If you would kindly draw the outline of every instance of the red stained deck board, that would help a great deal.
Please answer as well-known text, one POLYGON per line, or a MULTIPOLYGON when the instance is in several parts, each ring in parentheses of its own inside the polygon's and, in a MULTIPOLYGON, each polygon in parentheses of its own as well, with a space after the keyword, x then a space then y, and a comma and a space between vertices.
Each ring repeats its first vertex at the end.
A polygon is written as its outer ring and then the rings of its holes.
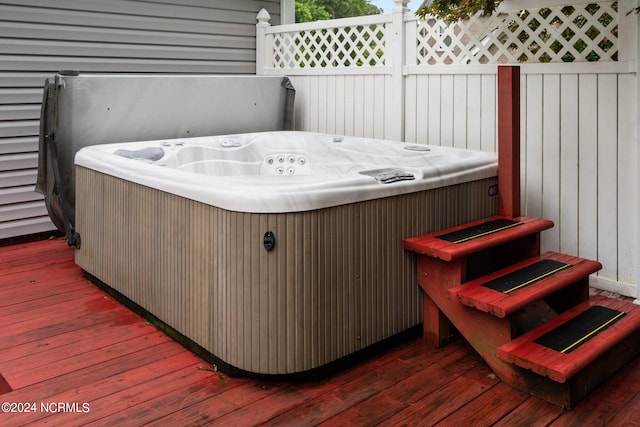
POLYGON ((157 363, 164 364, 166 372, 171 372, 172 366, 166 365, 166 361, 177 355, 191 354, 184 350, 178 343, 168 341, 156 346, 150 346, 139 351, 115 357, 101 362, 98 366, 92 365, 77 369, 42 382, 36 383, 13 391, 10 395, 5 396, 13 401, 48 400, 57 395, 114 377, 116 381, 122 374, 126 378, 128 371, 139 369, 145 370, 157 363))
POLYGON ((60 252, 59 248, 68 248, 65 239, 62 237, 53 237, 48 239, 31 242, 19 243, 2 247, 0 247, 3 255, 2 260, 12 256, 20 257, 24 254, 35 254, 39 256, 47 254, 69 255, 69 252, 65 254, 60 252))
POLYGON ((432 358, 425 358, 423 354, 418 354, 386 364, 384 369, 376 374, 371 372, 364 372, 359 376, 350 381, 340 384, 333 383, 335 387, 320 396, 305 400, 287 411, 273 418, 265 419, 257 419, 249 410, 216 420, 221 422, 244 423, 264 422, 268 421, 277 425, 295 424, 297 419, 303 418, 312 424, 320 423, 373 397, 395 385, 404 378, 410 377, 436 363, 439 364, 450 356, 449 363, 460 358, 461 343, 457 343, 442 350, 433 350, 432 358))
MULTIPOLYGON (((435 363, 426 366, 409 376, 404 377, 398 372, 398 381, 394 384, 373 394, 370 398, 357 403, 346 410, 336 413, 336 408, 332 408, 321 415, 317 415, 314 421, 324 419, 320 425, 376 425, 401 410, 465 372, 482 363, 475 354, 468 354, 465 348, 460 348, 455 351, 447 354, 435 363)), ((291 413, 287 413, 269 421, 277 424, 286 423, 294 417, 291 413)), ((311 400, 306 405, 312 405, 317 400, 311 400)))
POLYGON ((105 322, 111 322, 115 324, 127 324, 132 322, 132 318, 124 313, 121 306, 114 306, 107 310, 92 313, 82 316, 78 316, 67 314, 67 318, 62 317, 58 318, 56 322, 49 323, 49 319, 45 317, 40 318, 41 324, 33 323, 32 328, 27 330, 23 329, 18 334, 0 336, 0 350, 35 341, 52 336, 82 329, 105 322))
MULTIPOLYGON (((141 386, 139 392, 140 398, 128 409, 126 414, 113 411, 107 416, 99 419, 94 423, 87 425, 140 425, 150 423, 158 425, 200 425, 207 421, 222 409, 227 413, 239 408, 227 401, 227 395, 243 395, 245 399, 258 399, 269 391, 241 379, 226 379, 223 383, 217 375, 209 372, 206 378, 196 379, 191 372, 185 372, 184 377, 179 379, 176 384, 167 384, 160 379, 152 384, 147 384, 154 387, 154 392, 148 392, 141 386), (190 421, 191 408, 204 401, 208 402, 195 422, 190 421)), ((113 397, 106 402, 113 406, 118 406, 120 402, 114 402, 113 397)), ((124 404, 130 403, 124 400, 124 404)))
POLYGON ((565 413, 563 409, 549 403, 541 399, 531 396, 525 401, 511 412, 491 427, 511 427, 515 426, 540 427, 547 427, 565 413))
MULTIPOLYGON (((227 382, 232 385, 229 389, 225 389, 221 394, 204 399, 178 410, 167 411, 163 414, 154 414, 153 422, 157 425, 205 425, 210 422, 216 425, 225 425, 218 421, 221 417, 255 403, 262 401, 283 389, 287 388, 287 384, 275 382, 271 383, 256 381, 247 381, 237 386, 238 379, 228 379, 227 382)), ((266 405, 259 405, 258 411, 269 411, 273 409, 266 405)), ((148 405, 154 405, 156 402, 148 402, 148 405)), ((141 408, 137 408, 137 414, 141 408)))
POLYGON ((94 287, 87 286, 85 281, 80 281, 68 284, 66 287, 62 288, 57 292, 42 296, 39 298, 19 301, 19 295, 16 296, 16 301, 9 305, 0 308, 0 318, 3 324, 9 324, 22 313, 27 312, 36 312, 48 311, 51 306, 81 299, 91 295, 98 296, 102 292, 94 287))
POLYGON ((73 251, 64 251, 68 246, 63 238, 51 238, 53 239, 43 240, 36 242, 21 243, 2 247, 2 261, 0 261, 0 266, 6 263, 15 262, 19 264, 32 261, 34 257, 43 260, 54 258, 61 258, 73 256, 73 251))
POLYGON ((272 415, 274 410, 285 412, 287 408, 293 407, 294 412, 304 405, 303 411, 308 410, 315 412, 315 407, 308 408, 304 406, 309 400, 326 393, 330 393, 337 388, 373 370, 382 369, 397 360, 413 360, 417 357, 429 358, 430 350, 414 343, 407 343, 401 345, 397 348, 363 364, 357 365, 347 372, 340 375, 339 379, 316 382, 311 384, 305 383, 288 384, 268 383, 248 383, 229 392, 225 392, 223 396, 207 399, 182 410, 171 414, 159 420, 161 424, 172 425, 198 425, 204 422, 213 420, 214 424, 221 422, 220 418, 240 408, 250 407, 253 412, 263 413, 263 407, 267 407, 269 415, 264 418, 273 420, 272 415), (279 406, 274 408, 275 401, 279 402, 279 406))
POLYGON ((14 359, 12 363, 2 371, 6 378, 17 377, 23 378, 29 376, 32 371, 38 369, 44 369, 51 371, 50 366, 58 362, 62 362, 105 347, 142 337, 146 335, 156 333, 155 329, 144 323, 140 323, 137 325, 122 327, 113 327, 99 334, 95 334, 84 339, 72 340, 67 340, 66 345, 59 345, 53 348, 35 353, 25 353, 22 357, 14 359))
POLYGON ((530 396, 519 392, 505 384, 501 382, 491 388, 491 391, 483 393, 464 406, 447 417, 440 425, 463 426, 473 426, 484 425, 489 426, 497 422, 527 400, 530 396))
POLYGON ((197 388, 208 394, 219 394, 223 385, 219 385, 219 380, 212 372, 198 369, 202 363, 196 362, 175 370, 169 370, 161 375, 144 375, 141 379, 130 385, 126 384, 107 395, 91 399, 90 403, 92 408, 91 412, 87 414, 64 414, 55 417, 55 423, 61 425, 72 425, 80 421, 84 425, 114 426, 143 425, 148 418, 151 422, 160 414, 170 410, 162 403, 155 405, 148 404, 161 395, 168 399, 184 400, 195 395, 197 388))
POLYGON ((219 398, 214 397, 203 400, 183 410, 171 414, 158 420, 160 424, 171 425, 177 425, 198 424, 211 422, 221 425, 253 425, 257 422, 250 419, 266 421, 273 417, 274 413, 294 407, 301 402, 303 402, 315 393, 320 394, 326 389, 321 386, 311 388, 307 390, 277 382, 263 383, 248 382, 240 387, 224 394, 219 398), (245 414, 246 408, 253 408, 249 414, 245 414))
POLYGON ((6 318, 0 333, 0 337, 14 335, 18 335, 42 326, 44 324, 48 324, 52 325, 58 322, 91 315, 96 311, 104 311, 121 306, 116 301, 105 295, 97 290, 77 299, 52 305, 46 310, 31 310, 6 318))
POLYGON ((640 425, 639 409, 640 383, 640 359, 636 358, 622 368, 608 380, 609 386, 603 384, 597 388, 580 403, 577 407, 570 411, 566 411, 553 425, 553 427, 574 426, 600 426, 627 427, 640 425), (629 424, 614 422, 614 420, 627 417, 628 414, 633 421, 629 424))
MULTIPOLYGON (((11 305, 3 308, 2 318, 5 325, 4 331, 0 331, 0 336, 10 334, 9 329, 19 331, 29 329, 27 323, 35 325, 50 324, 56 314, 63 318, 68 317, 68 313, 72 312, 76 315, 81 315, 90 312, 91 307, 86 307, 89 302, 102 301, 105 294, 95 287, 86 286, 87 283, 77 282, 85 286, 75 287, 71 284, 74 292, 67 292, 47 295, 42 298, 34 299, 28 299, 29 295, 25 295, 26 300, 20 304, 21 307, 13 308, 17 303, 11 305), (42 307, 43 300, 51 296, 55 296, 55 299, 43 302, 52 302, 44 308, 42 307), (5 314, 5 310, 9 312, 22 308, 21 311, 15 312, 11 315, 5 314)), ((110 302, 104 301, 105 306, 114 304, 114 302, 110 302)))
MULTIPOLYGON (((366 408, 372 406, 369 399, 391 405, 395 411, 406 401, 407 406, 381 424, 432 425, 440 421, 449 424, 458 411, 470 406, 476 400, 496 392, 505 400, 519 399, 520 393, 504 394, 495 386, 497 381, 465 342, 458 339, 443 350, 428 349, 418 338, 319 381, 304 383, 274 382, 268 383, 252 380, 227 379, 229 387, 224 387, 218 394, 202 397, 208 390, 196 381, 149 400, 144 385, 149 385, 182 368, 176 366, 200 366, 191 362, 198 359, 178 344, 165 337, 154 344, 131 349, 113 348, 105 341, 101 354, 93 352, 91 362, 86 360, 76 365, 73 358, 67 360, 71 366, 54 377, 42 374, 41 381, 21 387, 3 395, 3 400, 16 402, 57 400, 82 401, 81 395, 92 396, 91 408, 95 425, 104 425, 104 420, 131 420, 139 417, 159 426, 175 421, 180 425, 210 423, 216 425, 223 415, 243 410, 248 405, 253 412, 264 412, 268 417, 277 412, 279 416, 270 419, 288 420, 296 425, 325 421, 330 426, 332 416, 340 416, 341 412, 363 415, 357 421, 366 423, 366 408), (413 403, 408 389, 419 386, 420 379, 412 379, 414 371, 405 369, 410 364, 420 365, 415 370, 416 376, 429 369, 434 369, 445 360, 440 353, 467 350, 469 354, 458 361, 462 368, 467 362, 475 366, 413 403), (338 402, 342 406, 336 413, 330 405, 314 406, 313 401, 330 402, 345 388, 354 395, 367 397, 338 402), (118 397, 114 406, 110 402, 110 396, 119 393, 118 397), (107 418, 96 418, 109 411, 107 418), (400 384, 406 382, 408 386, 405 391, 400 384), (377 384, 377 378, 382 378, 382 385, 377 384), (277 403, 276 411, 269 407, 277 403)), ((0 347, 11 350, 12 345, 23 346, 24 352, 39 351, 37 339, 46 345, 64 345, 65 338, 73 342, 75 332, 80 340, 88 339, 94 330, 99 336, 112 325, 137 325, 142 320, 120 305, 107 306, 95 303, 93 313, 78 317, 72 312, 51 326, 46 317, 40 317, 42 324, 21 333, 0 338, 0 347)), ((592 420, 607 420, 608 425, 614 419, 629 420, 629 414, 637 414, 637 396, 640 392, 640 361, 635 359, 570 412, 562 412, 554 425, 602 425, 592 420)), ((27 264, 38 265, 37 247, 41 246, 61 252, 67 263, 73 256, 73 250, 60 241, 29 243, 29 262, 18 263, 23 272, 27 264)), ((86 423, 82 414, 57 414, 43 418, 39 423, 62 425, 86 423)), ((529 398, 502 419, 521 416, 531 407, 526 404, 534 398, 529 398)), ((9 414, 0 414, 0 425, 23 425, 27 418, 16 420, 9 414)), ((65 274, 61 275, 48 286, 59 287, 58 292, 77 292, 65 290, 65 274)), ((219 381, 215 375, 206 371, 197 371, 195 375, 205 373, 213 381, 219 381)), ((0 263, 4 262, 7 248, 0 248, 0 263)), ((0 329, 10 316, 0 316, 0 329)), ((28 308, 29 299, 15 303, 28 308)), ((0 277, 0 293, 4 290, 4 283, 0 277)), ((547 411, 543 411, 542 419, 548 420, 547 411)), ((5 364, 9 361, 0 363, 0 374, 5 364)))
POLYGON ((411 374, 432 363, 436 363, 448 354, 455 351, 455 346, 445 352, 433 353, 431 358, 425 357, 425 352, 420 350, 408 352, 398 358, 386 359, 385 363, 376 370, 377 374, 371 371, 370 365, 357 366, 352 372, 336 381, 332 381, 321 387, 292 386, 278 391, 261 400, 248 405, 223 417, 216 419, 216 423, 242 425, 267 422, 281 425, 294 423, 301 417, 313 424, 320 422, 354 404, 374 395, 384 389, 403 376, 411 374), (269 408, 266 411, 258 408, 269 408))
MULTIPOLYGON (((112 394, 124 391, 159 378, 171 380, 167 375, 183 369, 195 370, 203 362, 198 358, 181 350, 174 355, 167 353, 167 357, 146 363, 139 366, 113 375, 109 370, 102 371, 104 376, 86 384, 80 384, 72 389, 36 398, 37 394, 33 392, 29 393, 29 398, 47 402, 75 402, 79 399, 90 404, 94 417, 99 418, 101 413, 101 407, 106 411, 112 410, 110 406, 104 399, 110 399, 112 394)), ((85 422, 91 421, 91 415, 85 414, 58 414, 54 415, 43 412, 33 414, 23 414, 12 417, 11 424, 20 425, 24 423, 55 417, 54 424, 60 425, 64 424, 73 425, 80 421, 85 422)), ((50 420, 42 420, 46 422, 50 420)))
MULTIPOLYGON (((91 419, 96 421, 86 425, 142 425, 156 420, 166 414, 181 411, 204 399, 219 397, 221 393, 228 393, 246 384, 247 380, 241 380, 230 379, 224 382, 219 378, 217 374, 210 371, 198 369, 199 364, 153 380, 115 394, 95 402, 99 409, 97 414, 92 414, 91 419), (127 407, 127 412, 123 413, 117 409, 121 407, 127 407)), ((171 425, 161 421, 160 425, 171 425)), ((174 425, 187 425, 182 423, 174 425)))
POLYGON ((592 297, 589 301, 573 308, 562 314, 555 319, 538 328, 531 331, 500 347, 499 354, 502 359, 508 362, 514 363, 523 368, 532 370, 540 375, 547 376, 557 382, 563 383, 607 351, 611 346, 627 336, 640 329, 640 306, 616 299, 592 297), (627 312, 626 316, 570 353, 566 355, 535 343, 533 341, 573 317, 594 305, 599 305, 627 312))
POLYGON ((54 335, 12 346, 1 350, 0 353, 0 364, 18 360, 22 361, 25 357, 33 357, 37 355, 45 358, 47 353, 56 352, 59 350, 64 351, 64 347, 70 344, 74 345, 85 340, 93 340, 97 337, 113 331, 121 332, 131 328, 143 326, 150 328, 150 326, 141 321, 139 317, 132 313, 123 313, 123 319, 130 318, 130 324, 116 324, 106 321, 91 326, 93 327, 77 329, 60 334, 54 335))
POLYGON ((523 237, 534 234, 554 226, 552 221, 530 217, 509 218, 502 216, 494 216, 455 227, 403 240, 403 249, 449 261, 499 245, 523 237), (453 243, 437 238, 437 236, 482 224, 497 219, 511 219, 522 222, 524 224, 461 243, 453 243))
POLYGON ((133 314, 123 313, 122 317, 120 321, 128 319, 131 324, 116 324, 112 322, 106 321, 84 328, 72 330, 64 333, 47 336, 42 338, 6 348, 0 351, 0 364, 9 362, 18 359, 23 359, 27 354, 28 356, 50 352, 54 349, 59 349, 65 346, 86 340, 92 340, 96 337, 114 331, 121 331, 126 334, 126 330, 138 326, 134 324, 146 325, 141 319, 133 314))
POLYGON ((380 423, 379 426, 413 425, 417 423, 424 426, 434 425, 448 417, 484 393, 489 391, 500 382, 485 364, 480 364, 461 375, 453 378, 448 383, 418 400, 380 423))
POLYGON ((37 265, 42 267, 57 264, 68 260, 73 259, 73 251, 68 250, 68 246, 64 240, 53 239, 46 241, 36 242, 37 244, 28 243, 19 245, 2 247, 2 256, 0 259, 0 272, 11 271, 16 272, 28 270, 33 265, 37 265))
MULTIPOLYGON (((640 407, 640 393, 638 393, 629 403, 609 421, 609 425, 614 426, 640 426, 639 415, 638 410, 640 407)), ((631 394, 627 391, 627 396, 631 394)))
POLYGON ((9 267, 4 271, 0 273, 0 283, 2 283, 2 292, 9 292, 13 290, 24 288, 42 289, 47 284, 59 283, 62 278, 65 282, 72 277, 82 278, 82 271, 78 269, 72 258, 61 262, 48 265, 34 264, 27 265, 24 270, 18 271, 9 267))
POLYGON ((50 241, 46 242, 36 242, 36 245, 28 244, 14 246, 0 247, 2 251, 2 257, 0 260, 0 267, 3 274, 7 272, 18 272, 25 271, 29 266, 36 265, 41 267, 45 267, 63 263, 73 259, 74 256, 73 251, 69 251, 64 241, 50 241))
POLYGON ((16 375, 12 375, 11 368, 3 368, 5 377, 11 386, 15 389, 21 388, 31 384, 47 380, 66 373, 89 366, 94 366, 98 367, 102 362, 119 356, 138 351, 145 347, 157 345, 167 340, 167 336, 159 332, 155 332, 114 344, 105 343, 106 347, 88 351, 78 355, 41 366, 39 369, 30 371, 21 371, 16 373, 16 375))
POLYGON ((37 299, 63 292, 73 291, 73 287, 68 286, 72 284, 79 286, 92 287, 87 284, 85 279, 78 273, 76 266, 70 266, 64 272, 57 274, 53 274, 47 270, 36 275, 32 272, 21 277, 14 277, 10 279, 4 278, 0 278, 0 284, 2 284, 0 291, 0 307, 5 307, 16 303, 37 299))
POLYGON ((460 350, 448 355, 435 364, 430 365, 424 369, 406 378, 400 378, 397 383, 375 395, 371 398, 327 420, 324 424, 329 425, 376 425, 424 397, 449 383, 454 379, 477 366, 484 363, 475 355, 469 355, 464 348, 460 350))
POLYGON ((470 282, 458 287, 450 288, 449 292, 452 299, 456 299, 463 304, 494 315, 501 318, 507 317, 531 303, 562 289, 566 285, 574 282, 600 269, 600 263, 553 252, 546 252, 540 256, 534 257, 470 282), (544 259, 549 259, 573 265, 571 267, 560 271, 546 278, 508 294, 484 287, 483 285, 493 280, 533 264, 544 259))
MULTIPOLYGON (((225 396, 237 390, 240 392, 245 391, 249 380, 226 378, 224 382, 215 374, 210 373, 207 377, 194 383, 189 383, 187 387, 182 386, 181 388, 155 396, 151 395, 148 400, 135 405, 125 414, 113 412, 106 417, 99 419, 97 424, 106 423, 114 425, 158 423, 156 425, 197 425, 208 420, 210 415, 217 412, 220 407, 226 407, 225 396), (199 414, 199 417, 186 417, 186 414, 191 412, 192 407, 208 398, 208 403, 199 414)), ((111 398, 104 398, 105 402, 109 402, 111 398)))
POLYGON ((387 375, 383 375, 371 384, 371 388, 345 386, 349 391, 349 395, 342 394, 333 387, 331 391, 327 391, 313 387, 301 396, 296 388, 285 388, 262 399, 253 402, 214 420, 216 424, 225 425, 255 425, 268 422, 277 425, 288 425, 295 424, 296 420, 303 418, 313 425, 336 413, 341 411, 363 400, 377 392, 377 381, 379 380, 388 385, 390 383, 387 375))

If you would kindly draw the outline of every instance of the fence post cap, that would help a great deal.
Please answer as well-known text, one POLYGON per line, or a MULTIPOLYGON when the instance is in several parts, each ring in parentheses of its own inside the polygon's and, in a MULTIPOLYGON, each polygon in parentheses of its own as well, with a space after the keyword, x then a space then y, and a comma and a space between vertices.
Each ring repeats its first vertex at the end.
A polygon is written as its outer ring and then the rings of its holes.
POLYGON ((265 27, 270 26, 269 20, 270 22, 271 17, 268 11, 264 8, 262 8, 258 13, 256 17, 256 18, 258 22, 256 25, 261 27, 265 27))
POLYGON ((394 0, 395 4, 393 11, 394 12, 400 11, 401 12, 406 12, 410 9, 408 9, 408 4, 410 0, 394 0))

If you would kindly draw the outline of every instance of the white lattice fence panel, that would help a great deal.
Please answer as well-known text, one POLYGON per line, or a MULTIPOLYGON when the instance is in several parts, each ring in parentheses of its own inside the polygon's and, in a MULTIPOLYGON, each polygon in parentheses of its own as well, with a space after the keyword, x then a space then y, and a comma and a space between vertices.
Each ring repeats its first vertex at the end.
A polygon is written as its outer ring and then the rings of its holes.
POLYGON ((386 41, 386 23, 381 23, 305 30, 294 32, 273 33, 271 56, 271 67, 278 69, 311 68, 369 67, 382 66, 386 65, 385 45, 386 41))
POLYGON ((532 63, 600 61, 617 61, 618 19, 618 2, 600 2, 573 6, 563 6, 515 11, 487 17, 475 16, 468 20, 448 25, 443 21, 432 19, 417 22, 417 65, 482 64, 507 63, 532 63))

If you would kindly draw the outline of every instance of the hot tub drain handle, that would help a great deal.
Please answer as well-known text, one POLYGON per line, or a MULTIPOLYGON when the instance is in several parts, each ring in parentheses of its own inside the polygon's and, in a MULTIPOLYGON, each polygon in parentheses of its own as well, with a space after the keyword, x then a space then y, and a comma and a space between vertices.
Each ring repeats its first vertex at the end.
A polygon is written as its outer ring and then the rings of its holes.
POLYGON ((273 250, 273 249, 275 245, 275 237, 273 232, 272 231, 268 231, 264 233, 263 240, 263 245, 266 250, 269 251, 273 250))

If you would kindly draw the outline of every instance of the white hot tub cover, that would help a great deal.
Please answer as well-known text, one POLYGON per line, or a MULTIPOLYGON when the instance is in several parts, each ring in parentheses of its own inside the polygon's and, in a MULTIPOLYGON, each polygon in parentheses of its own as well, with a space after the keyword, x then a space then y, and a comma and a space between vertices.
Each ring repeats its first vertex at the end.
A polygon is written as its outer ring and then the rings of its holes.
POLYGON ((44 194, 46 207, 52 220, 61 231, 73 226, 75 221, 75 186, 74 155, 80 148, 99 144, 167 138, 178 138, 244 132, 285 130, 293 128, 293 107, 295 91, 288 78, 268 76, 174 75, 128 75, 80 74, 76 72, 60 72, 52 81, 46 80, 41 113, 38 173, 36 190, 44 194), (66 205, 66 219, 61 205, 66 205))

